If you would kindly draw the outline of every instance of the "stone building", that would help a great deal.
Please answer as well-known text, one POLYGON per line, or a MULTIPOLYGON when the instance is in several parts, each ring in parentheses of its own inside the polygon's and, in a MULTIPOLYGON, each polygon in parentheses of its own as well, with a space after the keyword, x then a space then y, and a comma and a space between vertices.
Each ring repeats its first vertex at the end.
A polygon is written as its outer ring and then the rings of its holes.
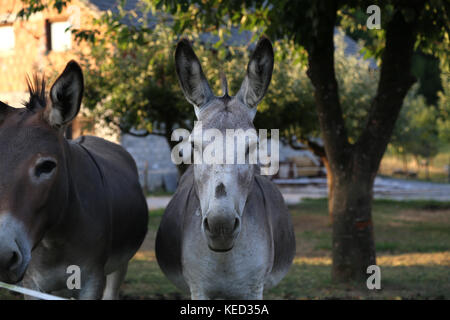
MULTIPOLYGON (((76 60, 80 52, 87 53, 88 46, 76 42, 68 27, 84 29, 89 29, 93 18, 99 17, 104 10, 117 10, 116 1, 106 0, 71 0, 68 6, 59 13, 55 10, 48 9, 33 15, 27 20, 16 19, 16 14, 22 7, 21 1, 11 0, 0 0, 0 75, 0 100, 14 107, 23 107, 22 103, 28 98, 26 76, 34 73, 43 74, 52 82, 63 69, 68 61, 72 59, 76 60)), ((170 159, 170 149, 165 139, 158 136, 149 136, 145 138, 138 138, 127 135, 121 136, 119 132, 105 129, 90 118, 78 116, 72 125, 72 137, 75 138, 83 134, 94 134, 115 142, 121 143, 134 157, 138 166, 142 185, 149 190, 167 189, 174 190, 177 182, 178 172, 170 159), (95 122, 90 126, 86 126, 86 122, 95 122)), ((133 0, 126 3, 126 9, 134 9, 139 1, 133 0)))
MULTIPOLYGON (((16 14, 23 6, 21 1, 9 0, 0 0, 0 74, 0 100, 14 107, 23 107, 22 102, 28 98, 26 76, 34 74, 45 75, 49 81, 53 81, 63 69, 68 61, 79 57, 80 53, 88 54, 88 48, 85 44, 76 42, 68 27, 89 29, 92 23, 93 18, 97 18, 106 7, 100 4, 108 3, 112 7, 113 1, 102 1, 72 0, 68 6, 59 14, 57 10, 46 9, 41 12, 34 14, 27 20, 17 19, 16 14)), ((81 135, 85 129, 84 123, 89 119, 79 117, 74 121, 72 130, 74 137, 81 135)))
POLYGON ((153 135, 149 135, 145 137, 135 137, 127 134, 121 135, 121 143, 133 157, 135 159, 139 172, 141 184, 146 191, 157 191, 161 190, 173 192, 176 188, 179 174, 177 169, 171 160, 171 151, 169 145, 164 137, 153 135))

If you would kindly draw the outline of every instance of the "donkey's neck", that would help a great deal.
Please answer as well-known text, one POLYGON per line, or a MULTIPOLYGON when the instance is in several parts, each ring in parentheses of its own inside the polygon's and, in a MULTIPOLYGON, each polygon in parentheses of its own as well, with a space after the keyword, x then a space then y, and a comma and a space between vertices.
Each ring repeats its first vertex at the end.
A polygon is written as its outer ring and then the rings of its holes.
POLYGON ((89 174, 83 169, 90 160, 82 155, 86 152, 77 143, 64 138, 62 141, 62 145, 64 168, 64 172, 59 172, 63 176, 60 182, 60 186, 66 190, 64 199, 60 199, 59 207, 58 220, 52 227, 48 235, 54 235, 60 238, 60 234, 66 232, 67 228, 73 228, 73 224, 77 222, 82 208, 82 197, 81 195, 83 186, 80 186, 79 180, 89 174))

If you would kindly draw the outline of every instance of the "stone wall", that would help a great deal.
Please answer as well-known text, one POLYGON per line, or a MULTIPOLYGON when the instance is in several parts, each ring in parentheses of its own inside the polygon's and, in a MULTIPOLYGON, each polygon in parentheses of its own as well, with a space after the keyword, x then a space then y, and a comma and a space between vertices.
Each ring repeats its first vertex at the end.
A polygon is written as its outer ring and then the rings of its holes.
POLYGON ((152 135, 145 137, 135 137, 124 133, 121 138, 121 145, 132 155, 136 162, 138 168, 141 185, 148 191, 164 190, 173 192, 176 188, 179 174, 177 169, 171 160, 171 151, 169 145, 164 137, 152 135))

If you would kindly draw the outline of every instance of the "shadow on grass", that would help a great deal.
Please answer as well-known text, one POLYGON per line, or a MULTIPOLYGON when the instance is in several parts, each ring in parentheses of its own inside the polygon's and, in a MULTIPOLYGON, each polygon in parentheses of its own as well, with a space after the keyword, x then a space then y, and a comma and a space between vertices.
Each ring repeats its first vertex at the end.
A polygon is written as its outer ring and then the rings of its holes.
MULTIPOLYGON (((373 214, 378 262, 381 268, 381 290, 373 291, 355 284, 334 284, 331 278, 331 226, 329 222, 327 199, 316 200, 305 200, 300 204, 290 208, 293 218, 297 239, 297 258, 286 278, 276 287, 268 290, 265 295, 265 299, 446 299, 450 299, 450 216, 450 202, 374 200, 373 214)), ((150 211, 149 220, 149 233, 137 257, 131 261, 126 279, 122 289, 122 299, 189 299, 189 294, 180 292, 162 273, 154 257, 154 240, 164 209, 150 211)), ((21 297, 0 288, 0 299, 21 299, 21 297)))
MULTIPOLYGON (((265 294, 264 299, 450 299, 450 283, 444 279, 450 279, 450 270, 448 266, 437 265, 427 266, 381 266, 381 290, 369 290, 364 285, 352 283, 342 284, 335 284, 331 278, 331 265, 317 265, 305 263, 295 263, 287 275, 278 286, 268 290, 265 294)), ((122 298, 127 299, 189 299, 189 294, 180 291, 167 280, 159 269, 155 261, 133 261, 130 265, 128 276, 122 290, 122 298)))
MULTIPOLYGON (((265 299, 450 299, 450 267, 443 265, 419 266, 381 266, 381 290, 369 290, 363 286, 352 283, 344 284, 333 283, 331 276, 331 265, 318 265, 307 263, 296 263, 292 267, 287 276, 274 288, 268 290, 265 294, 265 299)), ((133 260, 130 264, 128 274, 121 291, 121 298, 142 300, 153 299, 159 300, 164 299, 189 299, 189 294, 180 291, 163 275, 158 266, 156 261, 143 261, 133 260)), ((0 289, 0 299, 4 300, 15 299, 22 299, 21 295, 16 295, 0 289)))

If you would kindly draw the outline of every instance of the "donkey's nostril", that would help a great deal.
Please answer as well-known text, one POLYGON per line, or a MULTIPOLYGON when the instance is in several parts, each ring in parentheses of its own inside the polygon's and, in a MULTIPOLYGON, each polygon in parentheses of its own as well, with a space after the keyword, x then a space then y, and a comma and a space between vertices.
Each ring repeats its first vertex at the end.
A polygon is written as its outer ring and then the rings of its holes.
POLYGON ((208 223, 208 219, 206 217, 204 220, 204 229, 208 231, 209 232, 210 232, 210 228, 208 223))
POLYGON ((19 258, 18 254, 17 252, 13 252, 12 257, 10 261, 9 266, 11 268, 18 262, 19 258))
POLYGON ((240 222, 241 221, 237 218, 236 217, 234 226, 233 231, 236 231, 238 229, 240 222))
POLYGON ((16 268, 20 265, 21 261, 21 256, 19 252, 15 251, 14 250, 11 254, 9 259, 6 264, 6 268, 9 270, 12 270, 16 268))
POLYGON ((222 183, 221 183, 216 187, 215 194, 216 198, 226 197, 225 196, 227 195, 224 184, 222 183))

